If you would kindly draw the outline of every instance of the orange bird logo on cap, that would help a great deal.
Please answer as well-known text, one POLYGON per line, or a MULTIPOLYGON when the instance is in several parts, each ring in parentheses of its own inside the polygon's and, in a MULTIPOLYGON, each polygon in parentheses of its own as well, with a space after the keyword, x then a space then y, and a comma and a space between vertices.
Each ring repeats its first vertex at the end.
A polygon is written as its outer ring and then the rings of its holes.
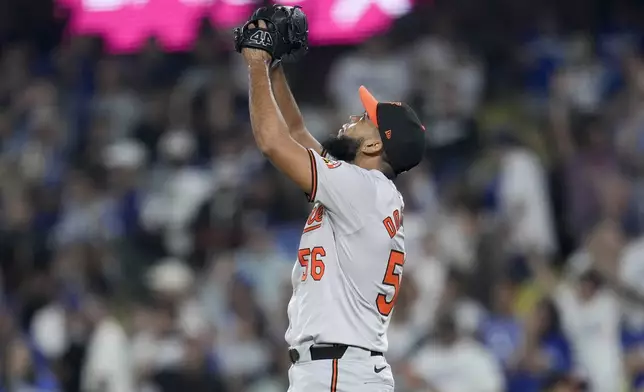
POLYGON ((385 135, 387 139, 391 139, 392 130, 391 132, 391 130, 387 130, 386 132, 385 130, 385 135))

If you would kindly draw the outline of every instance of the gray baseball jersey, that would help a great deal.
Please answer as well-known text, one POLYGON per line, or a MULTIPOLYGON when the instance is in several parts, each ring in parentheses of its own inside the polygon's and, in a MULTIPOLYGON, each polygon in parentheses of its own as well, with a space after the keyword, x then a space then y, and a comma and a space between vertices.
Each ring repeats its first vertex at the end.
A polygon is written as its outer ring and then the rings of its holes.
POLYGON ((334 343, 356 346, 375 351, 386 352, 388 344, 386 334, 391 314, 401 282, 403 265, 405 261, 404 232, 402 225, 403 199, 393 183, 378 170, 367 170, 345 162, 326 159, 310 149, 313 184, 309 200, 315 204, 304 228, 295 265, 292 274, 293 294, 288 306, 289 326, 285 336, 288 344, 292 347, 308 344, 334 343))

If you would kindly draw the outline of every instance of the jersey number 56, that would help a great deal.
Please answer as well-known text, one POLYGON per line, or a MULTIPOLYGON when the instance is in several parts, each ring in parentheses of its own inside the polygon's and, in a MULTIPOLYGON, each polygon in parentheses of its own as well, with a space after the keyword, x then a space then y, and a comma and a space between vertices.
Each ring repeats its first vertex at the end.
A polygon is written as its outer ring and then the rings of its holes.
MULTIPOLYGON (((386 271, 382 283, 395 289, 391 300, 387 300, 387 295, 382 293, 378 294, 376 300, 376 305, 379 313, 385 316, 390 316, 398 296, 401 280, 401 271, 397 271, 397 267, 403 267, 405 260, 405 254, 399 251, 391 250, 387 265, 386 271)), ((303 272, 301 277, 301 281, 306 281, 309 275, 315 281, 320 281, 324 275, 325 269, 325 265, 322 258, 326 255, 324 248, 320 247, 315 247, 310 249, 305 248, 298 250, 298 259, 300 264, 303 268, 303 272)))

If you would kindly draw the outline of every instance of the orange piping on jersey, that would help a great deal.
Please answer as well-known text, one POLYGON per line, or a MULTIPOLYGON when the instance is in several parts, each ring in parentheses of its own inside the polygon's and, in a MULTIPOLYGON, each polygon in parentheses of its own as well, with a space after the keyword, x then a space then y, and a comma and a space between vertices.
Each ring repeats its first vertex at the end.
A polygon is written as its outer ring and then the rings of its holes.
POLYGON ((317 224, 315 225, 314 225, 307 227, 303 230, 303 233, 307 233, 315 230, 321 227, 321 224, 317 224))
POLYGON ((332 362, 332 374, 331 387, 330 391, 332 392, 336 392, 337 390, 337 386, 338 366, 338 359, 333 359, 332 362))
POLYGON ((308 201, 313 202, 316 196, 318 183, 318 178, 317 167, 315 157, 313 151, 309 150, 306 151, 309 153, 311 168, 312 181, 310 194, 308 196, 308 201))
POLYGON ((320 156, 323 157, 327 157, 328 152, 324 147, 321 151, 320 156))

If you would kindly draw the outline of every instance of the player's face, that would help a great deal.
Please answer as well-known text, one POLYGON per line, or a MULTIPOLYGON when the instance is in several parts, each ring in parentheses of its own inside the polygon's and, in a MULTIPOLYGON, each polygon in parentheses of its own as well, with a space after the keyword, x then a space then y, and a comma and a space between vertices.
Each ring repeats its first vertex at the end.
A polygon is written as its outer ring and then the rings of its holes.
POLYGON ((331 137, 321 144, 328 152, 332 156, 336 159, 348 162, 353 162, 360 151, 364 144, 377 140, 379 141, 379 134, 377 129, 374 124, 370 121, 366 113, 359 115, 349 117, 349 122, 343 125, 336 135, 331 137))
POLYGON ((349 117, 349 122, 343 125, 339 131, 338 136, 344 135, 356 139, 368 139, 373 137, 378 134, 377 129, 373 123, 369 118, 368 114, 366 112, 359 115, 353 115, 349 117))

